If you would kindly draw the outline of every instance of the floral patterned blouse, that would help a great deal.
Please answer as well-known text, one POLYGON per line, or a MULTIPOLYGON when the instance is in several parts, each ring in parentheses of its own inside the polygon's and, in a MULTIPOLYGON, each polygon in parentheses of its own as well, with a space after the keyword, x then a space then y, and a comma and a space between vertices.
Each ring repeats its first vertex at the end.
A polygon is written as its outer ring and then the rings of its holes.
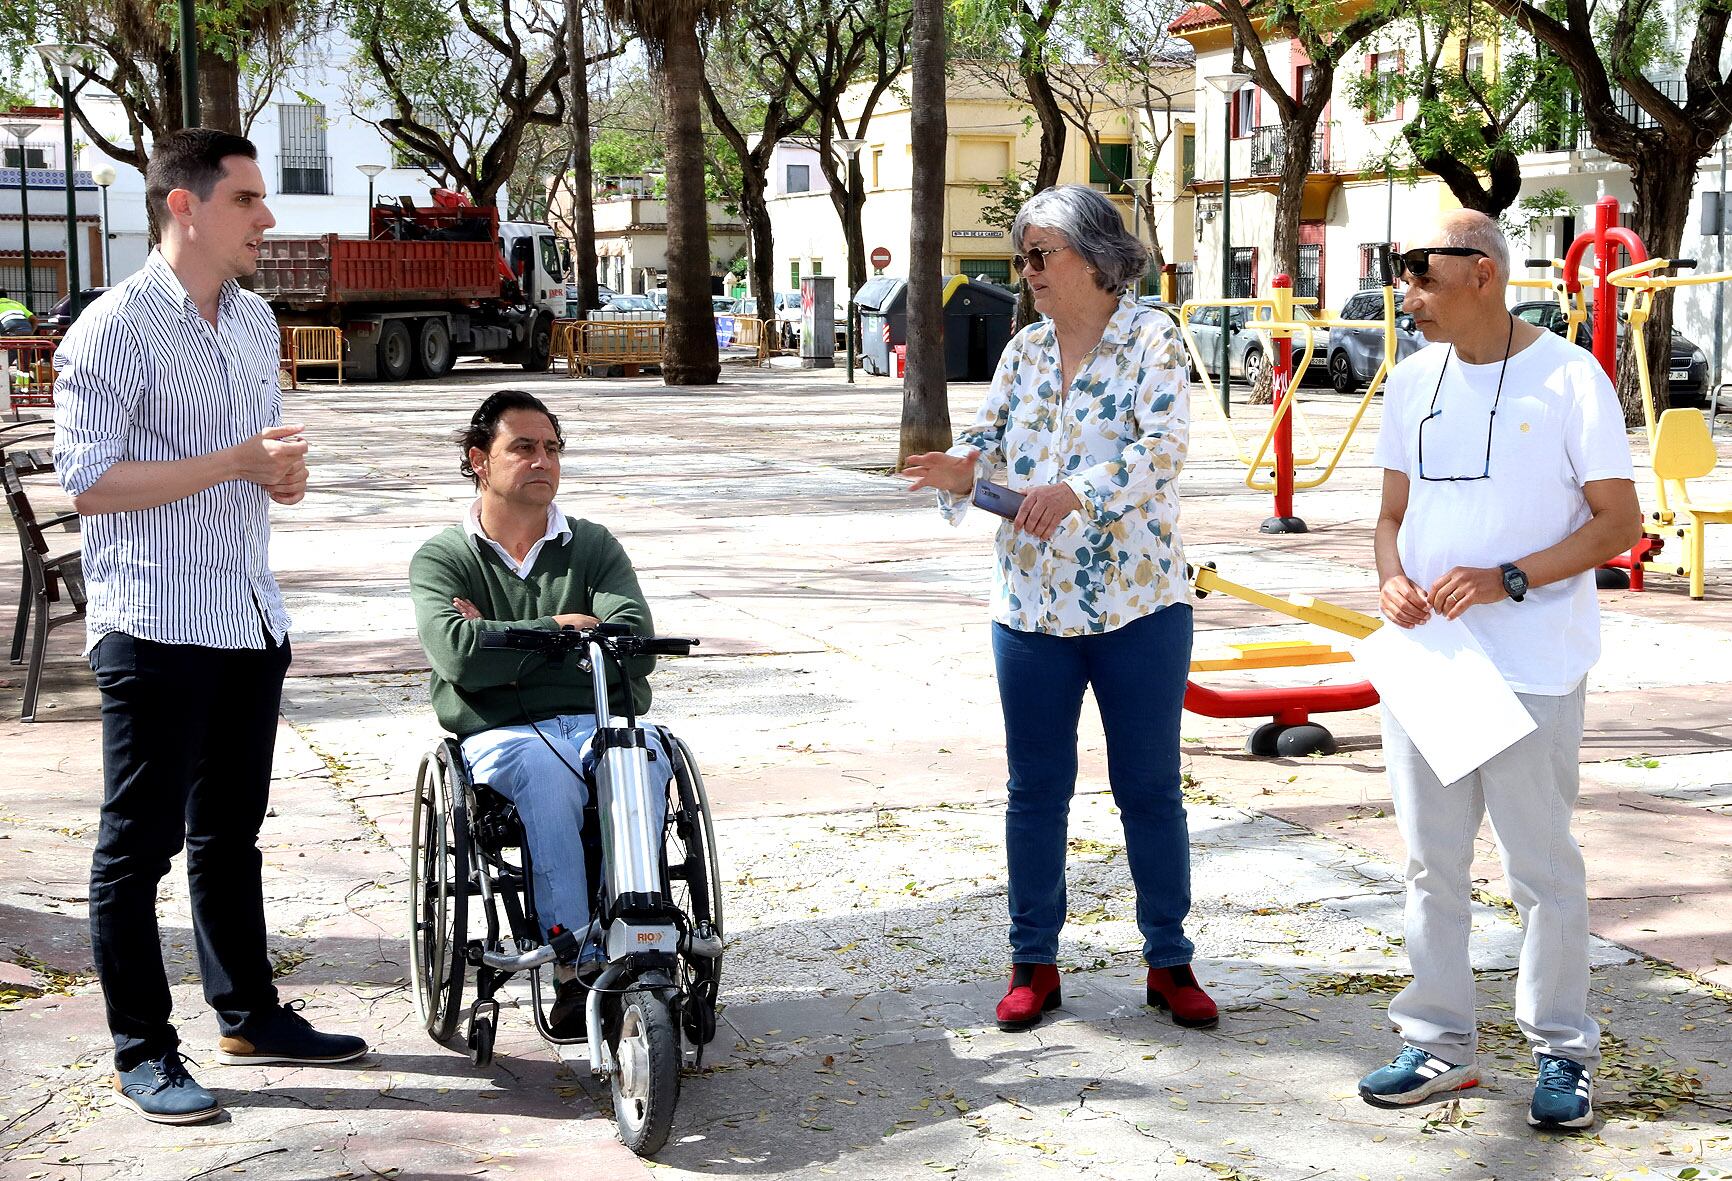
MULTIPOLYGON (((1067 636, 1105 633, 1169 605, 1188 601, 1176 482, 1184 461, 1188 437, 1188 372, 1177 330, 1163 313, 1139 305, 1128 292, 1110 319, 1099 344, 1082 362, 1069 389, 1063 391, 1057 332, 1048 320, 1028 326, 1009 341, 980 414, 948 453, 961 456, 977 448, 976 482, 1000 474, 1013 491, 1064 481, 1084 507, 1064 518, 1049 541, 1041 541, 1004 520, 996 536, 997 569, 992 606, 993 619, 1011 629, 1067 636)), ((967 513, 969 498, 939 493, 939 510, 955 525, 967 513)))

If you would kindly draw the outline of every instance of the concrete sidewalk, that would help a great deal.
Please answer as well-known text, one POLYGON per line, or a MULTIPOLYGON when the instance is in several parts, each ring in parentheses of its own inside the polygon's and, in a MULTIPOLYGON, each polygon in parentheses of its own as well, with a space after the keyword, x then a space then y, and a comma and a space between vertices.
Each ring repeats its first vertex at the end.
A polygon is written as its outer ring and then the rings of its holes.
MULTIPOLYGON (((232 1109, 224 1122, 194 1129, 160 1129, 111 1109, 100 997, 89 980, 83 897, 100 777, 94 699, 73 628, 59 633, 41 724, 0 721, 8 774, 0 785, 0 987, 1 1177, 416 1176, 635 1174, 582 1063, 563 1064, 517 1012, 502 1015, 497 1062, 484 1072, 421 1032, 405 982, 407 806, 415 762, 435 738, 405 587, 408 557, 470 499, 450 437, 487 389, 526 384, 554 405, 570 441, 561 506, 609 525, 634 558, 662 631, 703 637, 700 657, 662 663, 655 711, 697 751, 718 808, 728 907, 725 1027, 701 1073, 687 1078, 675 1133, 656 1170, 782 1176, 1026 1176, 1041 1168, 1091 1177, 1609 1177, 1732 1159, 1732 850, 1731 563, 1710 572, 1708 602, 1691 604, 1679 580, 1652 580, 1649 594, 1603 594, 1608 655, 1593 678, 1580 825, 1594 891, 1595 1007, 1610 1036, 1593 1136, 1536 1138, 1522 1124, 1532 1074, 1509 1013, 1517 934, 1490 844, 1475 871, 1487 1083, 1456 1104, 1380 1113, 1352 1095, 1356 1077, 1394 1049, 1382 1009, 1400 982, 1400 844, 1389 813, 1373 712, 1325 718, 1346 749, 1333 759, 1262 761, 1238 753, 1248 725, 1187 715, 1199 968, 1227 1010, 1216 1031, 1181 1031, 1141 1006, 1130 892, 1097 723, 1085 716, 1082 783, 1073 822, 1064 1012, 1029 1035, 1000 1035, 990 1018, 1003 981, 1002 733, 985 634, 991 522, 951 529, 892 477, 900 388, 880 378, 849 388, 837 374, 728 368, 716 389, 667 390, 652 379, 583 382, 467 366, 428 386, 313 386, 289 395, 315 446, 312 495, 277 516, 273 556, 297 623, 265 871, 279 985, 318 1021, 369 1035, 378 1051, 356 1069, 198 1069, 232 1109)), ((1299 495, 1308 536, 1259 537, 1267 499, 1246 489, 1222 425, 1199 407, 1183 488, 1188 555, 1256 588, 1374 606, 1369 526, 1377 501, 1367 433, 1326 488, 1299 495)), ((188 1054, 210 1062, 216 1031, 199 998, 183 887, 176 879, 161 908, 188 1054)), ((1215 595, 1197 607, 1199 655, 1251 640, 1312 637, 1311 630, 1215 595)), ((1211 678, 1209 684, 1352 679, 1351 666, 1211 678)), ((1319 392, 1310 415, 1331 445, 1352 406, 1319 392)), ((1266 409, 1238 406, 1235 426, 1253 447, 1266 409)), ((953 418, 966 422, 982 387, 955 388, 953 418)), ((17 559, 0 546, 0 587, 14 584, 17 559)), ((0 687, 0 717, 16 719, 17 687, 0 687)))

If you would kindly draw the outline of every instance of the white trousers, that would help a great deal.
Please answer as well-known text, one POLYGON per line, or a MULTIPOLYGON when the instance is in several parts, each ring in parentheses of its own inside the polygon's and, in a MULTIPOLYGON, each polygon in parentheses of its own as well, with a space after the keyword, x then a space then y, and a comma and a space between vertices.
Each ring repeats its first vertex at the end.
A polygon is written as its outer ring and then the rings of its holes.
POLYGON ((1568 1058, 1592 1068, 1599 1061, 1599 1025, 1588 1013, 1588 906, 1584 860, 1569 825, 1578 790, 1586 682, 1565 696, 1518 695, 1539 728, 1465 778, 1444 786, 1386 708, 1383 712, 1384 747, 1396 817, 1408 850, 1405 937, 1414 980, 1390 1004, 1389 1013, 1403 1040, 1456 1065, 1471 1065, 1476 1058, 1475 985, 1470 963, 1471 879, 1474 841, 1483 817, 1489 817, 1523 929, 1515 1007, 1516 1020, 1536 1052, 1568 1058))

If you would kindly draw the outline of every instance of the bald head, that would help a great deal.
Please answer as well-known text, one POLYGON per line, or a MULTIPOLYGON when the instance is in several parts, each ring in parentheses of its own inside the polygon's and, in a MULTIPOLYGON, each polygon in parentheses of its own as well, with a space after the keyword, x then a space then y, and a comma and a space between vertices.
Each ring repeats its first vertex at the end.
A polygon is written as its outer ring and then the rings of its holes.
POLYGON ((1495 285, 1501 288, 1508 284, 1511 273, 1509 247, 1501 229, 1494 219, 1481 212, 1463 209, 1441 215, 1434 233, 1424 241, 1424 245, 1470 248, 1482 251, 1491 262, 1495 272, 1495 285))

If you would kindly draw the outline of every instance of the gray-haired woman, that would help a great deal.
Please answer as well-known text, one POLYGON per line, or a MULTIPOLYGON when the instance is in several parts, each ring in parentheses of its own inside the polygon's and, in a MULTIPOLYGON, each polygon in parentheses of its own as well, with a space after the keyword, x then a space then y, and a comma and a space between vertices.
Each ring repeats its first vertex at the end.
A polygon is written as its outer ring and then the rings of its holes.
POLYGON ((1214 1025, 1217 1006, 1196 982, 1183 925, 1190 906, 1188 832, 1180 785, 1179 726, 1191 647, 1191 613, 1179 536, 1176 485, 1188 436, 1186 363, 1172 321, 1136 302, 1134 286, 1147 269, 1149 255, 1105 196, 1072 184, 1042 191, 1025 204, 1012 226, 1018 266, 1044 319, 1018 333, 1006 348, 982 411, 949 452, 912 456, 905 469, 917 488, 937 488, 941 511, 954 523, 962 516, 979 486, 1000 468, 1022 504, 998 530, 992 634, 1009 765, 1006 829, 1012 970, 1008 992, 996 1010, 1000 1029, 1027 1029, 1062 1001, 1056 959, 1066 907, 1064 872, 1068 811, 1077 773, 1077 726, 1085 689, 1093 686, 1107 741, 1110 784, 1122 818, 1148 972, 1146 998, 1186 1026, 1214 1025))

